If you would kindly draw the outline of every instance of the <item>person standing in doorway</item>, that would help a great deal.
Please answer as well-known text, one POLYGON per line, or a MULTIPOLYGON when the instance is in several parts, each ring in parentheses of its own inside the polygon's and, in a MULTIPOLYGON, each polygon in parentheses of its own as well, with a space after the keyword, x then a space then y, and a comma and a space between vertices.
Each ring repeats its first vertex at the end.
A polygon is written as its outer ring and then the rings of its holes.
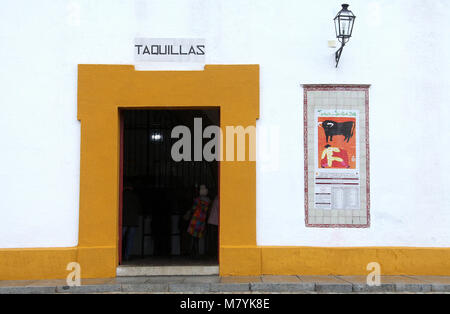
POLYGON ((205 185, 200 185, 199 193, 199 197, 194 200, 194 204, 192 208, 193 212, 187 231, 191 235, 192 239, 192 245, 191 254, 194 258, 199 256, 199 239, 203 237, 205 232, 206 226, 206 222, 208 211, 210 204, 210 200, 208 196, 208 190, 205 185))
POLYGON ((126 182, 123 193, 123 212, 122 241, 124 249, 123 250, 124 254, 123 257, 125 261, 129 260, 130 258, 131 251, 133 247, 135 235, 139 224, 139 214, 141 213, 142 209, 141 203, 135 191, 133 186, 130 182, 126 182))

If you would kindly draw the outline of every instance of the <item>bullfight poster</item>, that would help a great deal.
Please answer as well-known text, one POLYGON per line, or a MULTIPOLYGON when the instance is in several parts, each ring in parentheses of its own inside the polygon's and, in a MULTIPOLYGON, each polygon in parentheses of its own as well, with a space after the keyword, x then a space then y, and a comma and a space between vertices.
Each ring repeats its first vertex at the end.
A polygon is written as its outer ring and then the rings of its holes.
POLYGON ((355 210, 359 209, 359 187, 360 183, 359 168, 359 136, 358 132, 359 126, 359 110, 315 109, 315 120, 317 123, 315 130, 315 178, 314 182, 315 192, 314 208, 326 210, 339 210, 350 209, 355 210))

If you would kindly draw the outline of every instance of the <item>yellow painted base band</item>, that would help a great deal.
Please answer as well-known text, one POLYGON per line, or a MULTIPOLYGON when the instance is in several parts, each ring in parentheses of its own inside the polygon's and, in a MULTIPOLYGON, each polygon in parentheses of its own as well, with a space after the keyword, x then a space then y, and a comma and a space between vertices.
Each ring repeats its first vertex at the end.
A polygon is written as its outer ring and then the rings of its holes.
POLYGON ((110 247, 78 247, 78 258, 77 262, 81 265, 81 278, 107 278, 116 277, 116 268, 118 264, 117 259, 117 249, 114 245, 110 247))
POLYGON ((116 247, 102 247, 90 248, 74 247, 72 248, 41 248, 19 249, 0 249, 0 280, 29 280, 52 279, 65 279, 70 272, 66 269, 68 264, 72 262, 78 262, 81 267, 81 278, 108 278, 116 276, 116 265, 115 260, 116 254, 116 247))
MULTIPOLYGON (((279 275, 365 275, 369 273, 366 269, 367 264, 371 262, 379 262, 382 275, 433 275, 450 276, 450 248, 363 247, 347 248, 297 247, 222 246, 220 252, 220 276, 255 276, 264 274, 279 275)), ((70 271, 66 270, 67 264, 75 261, 81 264, 81 278, 105 278, 116 277, 116 247, 97 247, 87 248, 79 247, 77 248, 44 248, 22 249, 0 249, 0 280, 32 280, 66 278, 70 271)))
POLYGON ((241 275, 240 276, 265 274, 270 275, 366 275, 370 272, 366 270, 368 262, 379 262, 383 275, 450 275, 450 248, 418 248, 396 247, 364 247, 342 248, 307 247, 221 247, 221 256, 220 275, 225 276, 241 275))
POLYGON ((246 276, 259 275, 262 273, 261 264, 261 251, 260 247, 252 246, 221 246, 220 251, 220 263, 219 267, 220 275, 225 276, 246 276))
POLYGON ((0 280, 23 280, 48 279, 65 278, 69 272, 66 269, 68 263, 77 260, 77 248, 32 248, 30 249, 0 249, 0 280))

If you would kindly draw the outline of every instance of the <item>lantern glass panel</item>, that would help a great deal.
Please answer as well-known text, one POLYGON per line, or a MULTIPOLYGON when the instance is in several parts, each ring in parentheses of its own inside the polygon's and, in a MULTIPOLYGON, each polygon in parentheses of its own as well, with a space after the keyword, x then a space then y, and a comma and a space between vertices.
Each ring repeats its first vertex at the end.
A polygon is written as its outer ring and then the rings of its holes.
POLYGON ((351 35, 352 27, 353 23, 353 19, 352 18, 344 17, 340 17, 340 22, 341 28, 340 26, 341 31, 341 35, 345 37, 350 37, 351 35))

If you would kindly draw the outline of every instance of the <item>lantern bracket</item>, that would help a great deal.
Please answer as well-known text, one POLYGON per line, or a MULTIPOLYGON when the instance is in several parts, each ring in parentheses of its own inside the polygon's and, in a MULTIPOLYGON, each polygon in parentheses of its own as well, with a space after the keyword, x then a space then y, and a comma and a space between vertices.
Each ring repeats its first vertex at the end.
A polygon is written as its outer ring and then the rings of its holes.
POLYGON ((337 69, 338 65, 343 49, 345 45, 346 44, 342 42, 341 45, 341 47, 337 50, 335 54, 336 67, 337 69))

